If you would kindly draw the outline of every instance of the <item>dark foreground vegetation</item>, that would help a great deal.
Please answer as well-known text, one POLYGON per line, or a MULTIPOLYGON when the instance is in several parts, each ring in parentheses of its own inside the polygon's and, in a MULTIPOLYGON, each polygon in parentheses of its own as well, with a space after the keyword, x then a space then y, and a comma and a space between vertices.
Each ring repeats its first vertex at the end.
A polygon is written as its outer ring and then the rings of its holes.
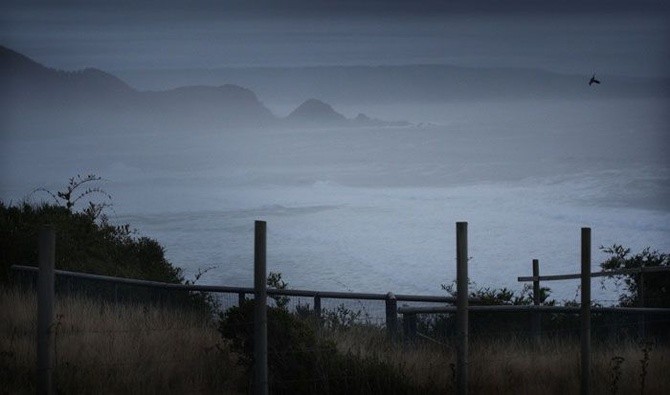
POLYGON ((80 210, 75 210, 78 198, 93 197, 100 194, 108 200, 108 195, 98 187, 87 187, 90 182, 100 181, 100 177, 90 176, 73 178, 63 190, 53 193, 49 191, 43 192, 54 198, 54 203, 29 204, 25 202, 13 205, 0 202, 0 282, 7 282, 10 275, 10 266, 14 264, 37 265, 37 238, 39 230, 47 224, 56 228, 56 269, 78 271, 96 274, 178 283, 185 281, 181 269, 175 267, 165 259, 163 247, 155 240, 148 237, 139 236, 128 224, 119 226, 110 224, 103 210, 111 204, 106 201, 96 203, 90 202, 80 210))
MULTIPOLYGON (((313 317, 301 317, 283 308, 268 308, 268 358, 269 386, 275 394, 290 394, 338 393, 347 394, 397 394, 422 393, 439 393, 438 388, 432 388, 426 383, 415 382, 393 361, 388 361, 373 355, 363 355, 339 350, 327 323, 323 329, 320 322, 313 317)), ((219 330, 224 338, 229 340, 232 350, 242 356, 241 360, 249 378, 253 379, 253 331, 254 301, 248 301, 240 307, 233 307, 220 315, 219 330)), ((378 328, 369 327, 371 331, 384 339, 384 333, 378 328)))
MULTIPOLYGON (((7 204, 0 200, 0 284, 7 284, 12 280, 16 283, 34 285, 36 277, 34 273, 18 273, 11 270, 12 265, 36 266, 38 259, 37 239, 39 231, 46 225, 53 227, 56 234, 56 269, 101 275, 184 284, 192 283, 198 279, 189 280, 185 278, 181 268, 175 266, 166 259, 163 247, 154 239, 141 235, 128 224, 114 225, 109 220, 105 212, 112 206, 111 197, 99 185, 103 179, 94 175, 77 176, 70 179, 67 185, 57 192, 39 188, 33 194, 49 198, 52 202, 7 204)), ((174 292, 130 286, 116 286, 106 283, 56 277, 56 290, 62 294, 73 292, 107 300, 130 302, 153 301, 168 302, 173 305, 185 306, 209 313, 217 307, 215 301, 210 295, 198 293, 174 292)))
MULTIPOLYGON (((215 319, 183 310, 144 304, 116 304, 98 299, 69 295, 58 298, 56 305, 54 377, 58 393, 171 394, 249 394, 252 380, 250 337, 253 325, 249 320, 252 302, 231 310, 215 319)), ((339 326, 324 322, 319 326, 311 319, 277 308, 269 308, 269 335, 270 393, 313 394, 455 394, 454 378, 455 350, 451 342, 420 341, 411 345, 390 341, 382 328, 360 324, 339 326)), ((571 394, 579 392, 579 342, 568 338, 547 338, 535 345, 523 336, 504 340, 486 339, 472 340, 470 348, 470 389, 472 394, 571 394)), ((595 343, 592 355, 593 394, 667 394, 670 390, 667 369, 670 352, 668 345, 627 340, 613 343, 595 343)), ((35 393, 36 298, 33 291, 0 286, 0 311, 4 312, 0 325, 0 393, 22 394, 35 393)))

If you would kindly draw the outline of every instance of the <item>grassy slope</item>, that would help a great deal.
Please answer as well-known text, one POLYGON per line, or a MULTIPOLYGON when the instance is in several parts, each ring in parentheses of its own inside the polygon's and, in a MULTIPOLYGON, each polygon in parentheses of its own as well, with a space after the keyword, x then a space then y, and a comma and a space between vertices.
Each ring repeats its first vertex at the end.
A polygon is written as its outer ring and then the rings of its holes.
MULTIPOLYGON (((65 297, 58 300, 56 308, 56 382, 63 393, 231 393, 247 388, 248 378, 236 355, 222 339, 215 326, 201 315, 146 306, 119 306, 77 298, 65 297)), ((523 341, 490 342, 472 343, 470 355, 471 394, 560 394, 579 393, 579 348, 577 342, 559 341, 548 342, 535 349, 523 341)), ((424 343, 409 348, 388 343, 383 331, 364 327, 355 327, 344 331, 322 331, 322 335, 332 337, 340 351, 384 361, 399 368, 419 387, 432 388, 445 393, 453 392, 453 374, 450 365, 455 362, 455 351, 447 345, 424 343)), ((0 323, 0 380, 9 393, 34 393, 35 361, 35 318, 36 302, 34 293, 0 288, 0 311, 6 312, 0 323)), ((639 393, 642 353, 638 345, 629 343, 595 347, 593 355, 593 394, 610 394, 613 370, 609 362, 615 355, 624 357, 618 389, 618 394, 639 393)), ((670 347, 657 345, 650 354, 645 394, 670 393, 670 383, 666 372, 670 357, 670 347)))
MULTIPOLYGON (((203 318, 202 314, 191 314, 187 311, 171 310, 148 306, 117 305, 80 298, 63 297, 57 299, 55 309, 56 325, 55 379, 59 393, 127 393, 131 394, 234 393, 240 381, 244 381, 244 371, 237 363, 236 355, 230 352, 213 323, 203 318)), ((0 324, 0 380, 3 393, 34 393, 36 361, 36 298, 33 292, 0 288, 0 311, 4 312, 0 324)))

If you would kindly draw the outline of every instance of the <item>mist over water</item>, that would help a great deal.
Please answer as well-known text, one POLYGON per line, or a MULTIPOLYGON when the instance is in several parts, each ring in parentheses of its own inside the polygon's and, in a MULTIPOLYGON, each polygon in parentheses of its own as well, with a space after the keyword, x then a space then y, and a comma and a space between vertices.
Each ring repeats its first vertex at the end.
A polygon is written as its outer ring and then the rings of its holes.
MULTIPOLYGON (((440 294, 440 285, 455 279, 455 221, 470 222, 470 278, 482 286, 521 288, 515 277, 530 274, 532 258, 540 259, 542 274, 579 272, 579 227, 593 227, 593 247, 618 243, 637 251, 647 246, 664 251, 670 249, 670 168, 664 152, 667 147, 666 99, 651 98, 606 100, 490 101, 451 104, 397 105, 340 108, 348 117, 360 109, 378 118, 412 120, 408 127, 329 128, 281 127, 222 129, 189 133, 182 130, 130 130, 117 125, 121 133, 3 139, 1 199, 18 201, 40 186, 58 190, 73 174, 93 172, 109 180, 102 186, 115 197, 111 220, 138 228, 141 234, 158 239, 166 248, 167 258, 191 276, 200 268, 217 266, 202 279, 202 283, 251 286, 253 269, 253 220, 268 220, 268 270, 281 272, 292 288, 440 294)), ((575 298, 578 282, 548 283, 557 299, 575 298)), ((614 287, 600 291, 594 283, 594 298, 614 299, 614 287)), ((594 250, 594 269, 604 256, 594 250)), ((31 195, 33 201, 47 196, 31 195)))

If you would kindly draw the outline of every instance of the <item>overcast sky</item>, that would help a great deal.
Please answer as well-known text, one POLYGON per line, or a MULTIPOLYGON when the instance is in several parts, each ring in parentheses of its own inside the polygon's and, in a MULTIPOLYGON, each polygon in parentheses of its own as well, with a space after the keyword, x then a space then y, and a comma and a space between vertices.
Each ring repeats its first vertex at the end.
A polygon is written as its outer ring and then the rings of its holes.
POLYGON ((669 2, 659 0, 611 1, 583 1, 483 0, 464 2, 434 1, 287 0, 277 1, 198 1, 194 2, 172 1, 5 1, 0 8, 1 44, 19 51, 49 66, 64 69, 95 67, 110 71, 136 69, 211 68, 231 66, 265 66, 421 64, 439 63, 481 67, 532 67, 568 73, 587 74, 593 72, 637 76, 665 76, 670 65, 669 2))

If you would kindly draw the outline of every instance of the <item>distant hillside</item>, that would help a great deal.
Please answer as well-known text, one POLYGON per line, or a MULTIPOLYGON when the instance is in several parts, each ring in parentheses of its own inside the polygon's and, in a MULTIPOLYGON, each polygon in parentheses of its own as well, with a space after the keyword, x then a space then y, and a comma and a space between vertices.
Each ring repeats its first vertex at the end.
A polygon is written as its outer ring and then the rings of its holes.
POLYGON ((0 89, 4 98, 10 97, 14 103, 23 100, 53 101, 61 104, 65 101, 88 100, 119 98, 132 94, 134 90, 124 82, 112 75, 97 69, 92 68, 71 72, 62 71, 46 67, 25 56, 5 47, 0 46, 0 89))
POLYGON ((312 98, 305 101, 287 116, 284 121, 290 125, 300 125, 313 127, 318 126, 361 127, 407 126, 410 123, 402 121, 396 122, 389 122, 371 118, 360 112, 354 119, 348 119, 343 115, 334 110, 331 105, 317 99, 312 98))
POLYGON ((103 130, 114 132, 119 129, 187 130, 191 132, 204 129, 217 130, 231 126, 291 125, 384 126, 388 123, 363 116, 353 120, 348 120, 329 105, 317 99, 310 99, 284 119, 276 118, 251 90, 232 84, 216 86, 185 86, 159 91, 138 91, 113 75, 97 69, 90 68, 79 71, 62 71, 46 67, 8 48, 0 46, 0 113, 10 133, 19 130, 31 130, 37 133, 49 130, 103 130))
POLYGON ((24 126, 32 128, 98 128, 118 122, 129 124, 154 125, 160 128, 171 127, 200 127, 204 125, 240 124, 258 125, 274 121, 275 117, 258 99, 251 90, 229 84, 217 87, 201 86, 182 87, 165 91, 140 92, 118 78, 101 70, 90 68, 78 71, 61 71, 46 67, 10 49, 0 46, 0 97, 3 119, 17 128, 24 126))
POLYGON ((201 122, 218 123, 259 125, 274 122, 275 118, 268 108, 264 106, 252 91, 236 85, 227 84, 218 87, 208 86, 188 86, 165 91, 153 92, 143 92, 139 94, 142 99, 145 111, 157 112, 181 122, 201 122))

